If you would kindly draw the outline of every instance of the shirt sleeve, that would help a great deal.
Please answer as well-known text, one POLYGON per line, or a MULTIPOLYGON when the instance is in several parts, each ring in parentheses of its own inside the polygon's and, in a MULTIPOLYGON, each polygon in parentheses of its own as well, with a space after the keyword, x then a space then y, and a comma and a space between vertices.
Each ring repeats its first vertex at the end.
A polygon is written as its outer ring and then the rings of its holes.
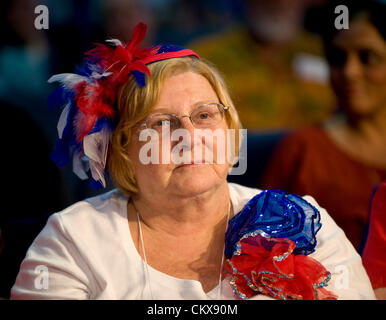
POLYGON ((53 214, 48 220, 46 225, 34 241, 28 251, 25 258, 22 263, 15 283, 11 290, 11 299, 26 299, 30 300, 39 299, 59 299, 63 300, 70 299, 74 300, 89 299, 92 291, 91 284, 91 274, 88 270, 87 265, 73 243, 66 234, 65 230, 62 223, 60 214, 53 214))
POLYGON ((369 228, 366 243, 363 251, 362 258, 364 266, 368 274, 374 289, 386 287, 386 182, 379 185, 375 193, 371 202, 371 209, 369 223, 369 228))
POLYGON ((368 276, 362 264, 362 259, 346 236, 342 229, 337 225, 324 208, 320 207, 314 199, 310 196, 303 197, 320 211, 322 227, 316 235, 317 243, 314 253, 309 256, 320 262, 331 274, 331 278, 326 289, 337 295, 339 300, 367 300, 376 299, 368 276))

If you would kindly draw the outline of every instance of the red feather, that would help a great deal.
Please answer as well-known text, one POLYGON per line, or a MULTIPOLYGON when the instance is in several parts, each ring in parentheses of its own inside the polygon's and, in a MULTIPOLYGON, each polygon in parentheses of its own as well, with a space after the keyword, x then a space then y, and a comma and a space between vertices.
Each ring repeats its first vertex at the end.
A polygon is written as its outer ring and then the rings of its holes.
POLYGON ((76 129, 76 138, 77 142, 80 142, 85 136, 91 132, 94 126, 97 119, 96 116, 92 116, 83 114, 82 111, 79 110, 76 115, 74 121, 75 121, 74 125, 76 129))
POLYGON ((130 42, 126 47, 126 49, 128 52, 132 52, 134 53, 137 49, 139 45, 144 39, 146 34, 147 28, 147 27, 144 23, 140 22, 141 23, 137 24, 133 31, 132 38, 130 42))
POLYGON ((96 63, 100 64, 103 68, 107 68, 109 66, 110 62, 111 61, 115 51, 116 50, 112 47, 108 46, 104 44, 98 44, 100 43, 96 44, 94 48, 90 50, 85 53, 86 57, 87 60, 96 63))
POLYGON ((114 47, 102 44, 96 44, 94 48, 86 52, 86 59, 92 63, 98 65, 102 72, 108 71, 113 73, 102 80, 91 82, 84 81, 80 83, 74 88, 76 93, 75 98, 79 111, 76 117, 77 139, 79 141, 92 131, 96 120, 106 116, 107 117, 113 118, 115 114, 113 107, 117 92, 117 87, 126 82, 131 71, 138 71, 150 76, 150 71, 146 65, 141 59, 147 56, 156 54, 158 48, 140 49, 139 46, 144 39, 146 34, 147 26, 140 22, 134 29, 130 43, 125 47, 119 44, 114 47))

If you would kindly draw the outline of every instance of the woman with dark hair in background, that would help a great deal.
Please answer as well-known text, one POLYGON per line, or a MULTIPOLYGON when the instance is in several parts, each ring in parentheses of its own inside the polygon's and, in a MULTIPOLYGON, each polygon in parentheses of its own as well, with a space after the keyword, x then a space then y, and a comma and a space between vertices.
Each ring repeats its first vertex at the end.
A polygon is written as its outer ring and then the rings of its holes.
POLYGON ((331 84, 338 100, 339 109, 337 115, 323 124, 302 129, 290 134, 280 142, 259 187, 284 189, 289 192, 312 195, 324 207, 328 210, 337 223, 344 231, 357 250, 361 251, 361 245, 368 221, 368 212, 370 200, 374 187, 386 178, 386 36, 385 27, 386 5, 378 1, 344 2, 329 3, 327 10, 329 19, 323 19, 325 31, 324 39, 326 54, 329 62, 331 84), (338 15, 333 10, 339 4, 345 4, 349 11, 349 29, 337 30, 334 23, 338 15))

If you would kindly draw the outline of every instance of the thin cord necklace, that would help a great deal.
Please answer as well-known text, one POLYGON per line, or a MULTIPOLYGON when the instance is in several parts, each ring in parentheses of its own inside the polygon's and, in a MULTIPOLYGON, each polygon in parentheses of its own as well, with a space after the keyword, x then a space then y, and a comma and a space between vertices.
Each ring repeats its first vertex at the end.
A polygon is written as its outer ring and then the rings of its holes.
MULTIPOLYGON (((135 207, 136 212, 139 230, 140 239, 142 252, 143 252, 143 262, 146 275, 146 285, 148 286, 151 298, 151 300, 154 300, 153 292, 151 286, 150 275, 149 270, 149 266, 147 262, 146 254, 145 250, 142 230, 141 223, 140 215, 133 202, 132 202, 134 209, 135 207)), ((220 299, 222 295, 222 283, 221 279, 224 260, 225 243, 224 246, 222 254, 222 259, 221 261, 219 277, 217 295, 217 300, 221 300, 220 299)), ((227 220, 226 224, 225 231, 226 232, 228 225, 228 224, 230 217, 231 206, 231 202, 230 202, 228 207, 227 220)))

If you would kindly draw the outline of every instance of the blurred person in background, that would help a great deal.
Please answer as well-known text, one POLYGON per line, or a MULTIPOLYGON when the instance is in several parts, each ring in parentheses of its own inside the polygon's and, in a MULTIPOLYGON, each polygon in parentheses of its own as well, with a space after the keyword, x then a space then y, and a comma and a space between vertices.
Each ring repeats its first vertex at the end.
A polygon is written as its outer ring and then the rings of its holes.
POLYGON ((35 15, 34 10, 38 3, 33 0, 7 0, 1 2, 2 28, 5 31, 0 41, 0 98, 9 104, 17 106, 25 110, 44 131, 47 136, 55 136, 55 127, 52 123, 52 113, 47 112, 46 98, 49 91, 49 87, 46 80, 50 73, 49 46, 46 35, 45 30, 37 30, 34 26, 35 15))
MULTIPOLYGON (((46 80, 54 67, 53 63, 60 62, 51 60, 52 39, 50 31, 54 31, 57 20, 55 13, 63 13, 61 5, 53 7, 53 1, 15 0, 1 1, 0 7, 2 36, 0 42, 0 103, 3 123, 0 131, 3 138, 3 150, 6 156, 2 158, 3 172, 2 179, 4 188, 2 195, 3 199, 14 204, 12 209, 3 210, 0 219, 0 296, 8 299, 11 286, 15 280, 20 264, 33 240, 41 230, 50 214, 64 207, 70 201, 67 197, 69 186, 64 187, 61 172, 49 158, 57 134, 57 130, 53 120, 57 118, 58 114, 47 108, 47 97, 50 87, 46 80), (41 4, 48 5, 50 21, 48 30, 35 28, 35 7, 41 4)), ((71 36, 73 43, 75 37, 71 36)))
POLYGON ((361 245, 368 221, 368 210, 372 192, 375 186, 386 178, 386 32, 385 28, 386 6, 382 1, 340 1, 330 2, 324 11, 325 31, 324 38, 326 54, 330 67, 330 81, 339 103, 339 112, 329 120, 320 124, 298 130, 285 137, 279 144, 259 186, 263 188, 279 188, 295 193, 313 195, 321 205, 329 211, 337 223, 344 231, 357 250, 361 251, 361 245), (339 4, 347 5, 349 12, 349 29, 337 30, 334 24, 336 16, 333 9, 339 4))
POLYGON ((147 45, 154 43, 157 33, 157 15, 152 11, 151 0, 111 0, 109 1, 101 1, 99 6, 101 23, 102 30, 100 30, 101 35, 100 39, 113 38, 117 38, 123 41, 128 42, 130 34, 127 30, 132 30, 139 20, 145 23, 149 26, 149 32, 148 36, 145 40, 147 45))
MULTIPOLYGON (((161 10, 157 9, 157 17, 159 17, 160 25, 159 35, 161 39, 173 39, 174 42, 180 45, 185 45, 189 43, 193 40, 209 34, 223 30, 236 19, 240 10, 240 6, 237 0, 165 0, 161 3, 165 4, 161 10)), ((159 0, 150 0, 150 2, 160 2, 159 0)))
POLYGON ((2 182, 3 186, 2 199, 10 204, 0 215, 0 297, 8 298, 12 286, 18 273, 20 264, 32 242, 44 226, 50 214, 63 208, 65 204, 60 174, 58 169, 50 158, 51 146, 43 131, 35 122, 29 114, 22 109, 0 101, 3 122, 0 128, 0 132, 4 154, 2 158, 2 182))
POLYGON ((307 9, 318 2, 314 1, 298 0, 293 1, 281 0, 243 0, 244 14, 241 25, 230 25, 227 31, 194 40, 190 45, 203 57, 208 59, 221 69, 226 78, 240 111, 240 117, 245 128, 274 129, 290 128, 312 123, 324 119, 331 113, 334 103, 334 99, 328 84, 327 64, 322 57, 322 48, 320 37, 307 31, 303 24, 307 9))

